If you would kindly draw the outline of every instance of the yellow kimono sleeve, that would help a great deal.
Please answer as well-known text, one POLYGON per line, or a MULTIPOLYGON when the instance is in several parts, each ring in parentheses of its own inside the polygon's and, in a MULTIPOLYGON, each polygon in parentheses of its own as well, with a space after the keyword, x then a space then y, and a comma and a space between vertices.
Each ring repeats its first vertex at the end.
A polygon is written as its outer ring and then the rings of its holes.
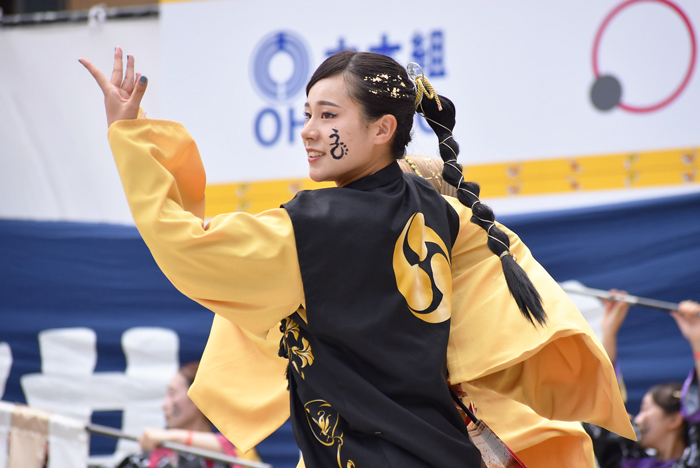
POLYGON ((206 227, 203 223, 205 175, 197 147, 182 125, 172 122, 144 119, 117 121, 110 126, 109 139, 131 211, 138 229, 162 271, 182 293, 241 327, 262 337, 283 318, 294 312, 303 301, 303 291, 292 224, 285 210, 275 209, 256 215, 237 213, 217 216, 206 227))
POLYGON ((631 439, 635 439, 617 384, 614 370, 603 348, 580 313, 559 286, 535 260, 520 239, 506 228, 498 225, 511 239, 511 250, 540 293, 549 320, 545 326, 533 326, 522 316, 508 290, 499 259, 486 247, 486 232, 470 221, 471 210, 455 199, 446 197, 460 216, 460 232, 452 251, 453 289, 452 325, 447 360, 452 382, 466 382, 469 386, 492 391, 527 406, 540 416, 549 420, 591 422, 631 439))
POLYGON ((535 413, 531 408, 488 389, 475 387, 466 382, 461 385, 468 394, 468 400, 477 402, 477 416, 484 421, 529 468, 595 468, 596 464, 592 441, 579 422, 555 421, 544 418, 535 413))
POLYGON ((195 380, 188 393, 190 397, 215 426, 240 450, 247 452, 273 432, 289 418, 290 413, 287 381, 284 377, 288 361, 277 355, 281 333, 272 329, 265 339, 244 330, 217 314, 214 319, 208 342, 201 360, 195 380))

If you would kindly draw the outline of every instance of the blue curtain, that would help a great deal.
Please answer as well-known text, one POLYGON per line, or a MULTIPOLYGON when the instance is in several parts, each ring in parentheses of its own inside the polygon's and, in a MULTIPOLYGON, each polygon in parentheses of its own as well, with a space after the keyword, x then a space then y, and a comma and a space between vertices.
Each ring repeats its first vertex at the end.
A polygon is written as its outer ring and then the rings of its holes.
MULTIPOLYGON (((98 361, 96 371, 122 371, 126 368, 120 342, 123 331, 136 326, 162 326, 175 330, 180 336, 180 359, 183 363, 199 358, 204 348, 212 319, 212 313, 181 295, 161 273, 135 228, 122 226, 51 222, 0 221, 0 340, 10 343, 14 362, 4 397, 8 401, 25 402, 18 379, 23 374, 41 372, 37 335, 43 329, 80 326, 92 328, 97 334, 98 361)), ((673 302, 700 297, 700 194, 573 210, 504 217, 499 219, 518 234, 557 281, 578 280, 590 287, 601 289, 624 289, 636 295, 673 302)), ((619 361, 629 392, 628 410, 635 414, 645 391, 654 383, 684 379, 693 366, 691 351, 672 318, 659 311, 634 306, 622 328, 619 338, 619 361)), ((287 424, 259 447, 264 460, 279 468, 294 467, 299 456, 287 424)), ((109 453, 109 441, 92 446, 94 453, 109 453)))

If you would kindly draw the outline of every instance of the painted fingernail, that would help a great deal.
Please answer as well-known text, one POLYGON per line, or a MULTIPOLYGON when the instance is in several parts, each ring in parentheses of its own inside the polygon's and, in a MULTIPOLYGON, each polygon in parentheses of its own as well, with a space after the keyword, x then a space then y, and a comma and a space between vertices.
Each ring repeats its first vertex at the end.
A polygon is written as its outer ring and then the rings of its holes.
POLYGON ((127 56, 127 60, 128 60, 130 56, 128 54, 127 56))
POLYGON ((144 84, 147 83, 148 80, 146 76, 141 76, 139 80, 140 82, 144 84))

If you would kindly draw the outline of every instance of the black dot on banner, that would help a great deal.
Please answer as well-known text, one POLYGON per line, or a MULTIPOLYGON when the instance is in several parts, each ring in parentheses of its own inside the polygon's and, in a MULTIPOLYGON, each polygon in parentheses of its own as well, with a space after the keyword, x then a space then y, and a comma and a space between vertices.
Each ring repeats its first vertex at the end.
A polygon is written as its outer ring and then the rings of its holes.
POLYGON ((605 75, 598 77, 591 88, 590 95, 592 103, 596 108, 602 111, 607 111, 617 106, 620 102, 622 94, 622 88, 618 79, 610 75, 605 75))

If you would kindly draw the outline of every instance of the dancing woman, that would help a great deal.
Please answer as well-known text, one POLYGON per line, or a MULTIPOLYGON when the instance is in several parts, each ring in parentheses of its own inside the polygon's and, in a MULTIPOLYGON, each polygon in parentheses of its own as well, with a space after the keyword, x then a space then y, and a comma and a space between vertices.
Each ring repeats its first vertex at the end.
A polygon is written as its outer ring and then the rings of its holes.
POLYGON ((291 416, 295 437, 307 467, 480 467, 481 460, 452 401, 447 380, 502 396, 546 420, 589 421, 634 438, 608 358, 575 307, 514 234, 494 221, 492 212, 478 201, 478 186, 464 182, 453 137, 454 105, 419 82, 416 89, 404 68, 387 56, 347 51, 331 56, 315 72, 307 87, 306 120, 302 133, 312 180, 336 182, 336 188, 302 192, 282 207, 255 215, 234 212, 203 222, 205 175, 195 143, 179 123, 137 118, 147 79, 134 73, 134 58, 129 56, 125 73, 119 48, 110 80, 86 59, 80 59, 104 91, 110 142, 136 225, 163 272, 182 293, 217 313, 191 396, 211 421, 240 449, 252 447, 291 416), (424 179, 403 173, 395 160, 404 156, 417 107, 437 132, 445 165, 444 179, 458 187, 459 199, 441 196, 424 179))

